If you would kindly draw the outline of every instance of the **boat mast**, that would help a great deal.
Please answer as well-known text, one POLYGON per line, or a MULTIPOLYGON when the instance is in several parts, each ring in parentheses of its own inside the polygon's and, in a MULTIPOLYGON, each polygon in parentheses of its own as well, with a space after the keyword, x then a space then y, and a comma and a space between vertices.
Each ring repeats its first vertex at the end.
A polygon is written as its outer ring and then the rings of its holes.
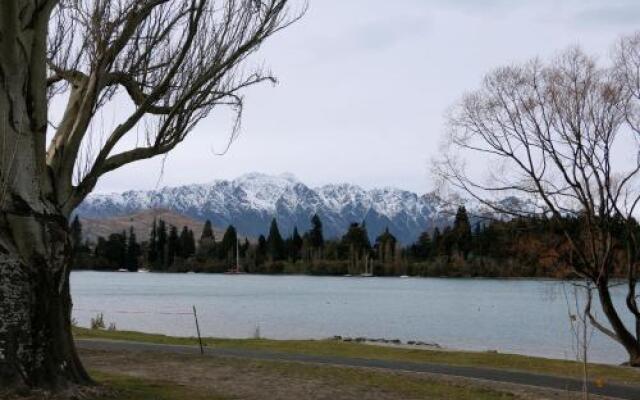
POLYGON ((237 238, 236 243, 236 272, 238 273, 240 272, 239 255, 239 238, 237 238))

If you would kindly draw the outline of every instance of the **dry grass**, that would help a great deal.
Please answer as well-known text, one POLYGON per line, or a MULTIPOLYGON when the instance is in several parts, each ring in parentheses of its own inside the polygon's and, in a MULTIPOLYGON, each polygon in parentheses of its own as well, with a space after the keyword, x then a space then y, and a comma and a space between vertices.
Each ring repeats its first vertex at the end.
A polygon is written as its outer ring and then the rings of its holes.
POLYGON ((321 400, 393 400, 397 399, 470 400, 521 400, 533 398, 510 391, 474 384, 460 380, 438 379, 432 376, 422 374, 389 372, 362 368, 350 368, 270 361, 206 358, 191 355, 112 352, 96 351, 82 351, 83 360, 98 380, 105 385, 118 391, 122 399, 180 399, 256 399, 289 400, 298 399, 321 400))

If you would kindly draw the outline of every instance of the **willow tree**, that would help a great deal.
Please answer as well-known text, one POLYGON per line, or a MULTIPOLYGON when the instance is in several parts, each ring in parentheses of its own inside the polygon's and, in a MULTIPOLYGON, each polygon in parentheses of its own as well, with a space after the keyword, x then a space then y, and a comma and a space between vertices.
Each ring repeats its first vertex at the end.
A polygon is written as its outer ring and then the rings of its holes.
POLYGON ((0 280, 0 388, 28 386, 56 388, 91 381, 76 354, 70 328, 71 302, 69 284, 70 239, 67 218, 92 190, 103 175, 127 164, 167 153, 184 140, 198 122, 219 106, 231 106, 240 117, 243 102, 242 89, 274 78, 259 68, 253 68, 248 59, 266 39, 295 21, 301 14, 292 15, 287 0, 91 0, 2 0, 0 4, 0 280), (118 119, 113 126, 96 122, 105 108, 118 119), (49 107, 62 104, 64 109, 57 120, 51 121, 49 107))
POLYGON ((640 35, 621 40, 611 67, 599 67, 595 60, 576 48, 570 49, 548 64, 535 59, 529 63, 498 68, 486 76, 480 88, 468 94, 451 109, 446 154, 437 165, 436 171, 443 179, 497 213, 524 218, 551 218, 558 226, 571 250, 571 256, 566 261, 585 282, 588 295, 585 311, 594 326, 624 347, 633 366, 640 366, 640 317, 636 287, 640 258, 638 252, 640 230, 634 218, 638 214, 640 162, 638 140, 640 132, 640 35), (626 290, 626 303, 623 307, 612 300, 612 285, 621 283, 613 278, 623 274, 626 290), (592 292, 597 294, 605 320, 600 320, 592 308, 592 292), (481 164, 487 165, 488 175, 477 173, 481 164))

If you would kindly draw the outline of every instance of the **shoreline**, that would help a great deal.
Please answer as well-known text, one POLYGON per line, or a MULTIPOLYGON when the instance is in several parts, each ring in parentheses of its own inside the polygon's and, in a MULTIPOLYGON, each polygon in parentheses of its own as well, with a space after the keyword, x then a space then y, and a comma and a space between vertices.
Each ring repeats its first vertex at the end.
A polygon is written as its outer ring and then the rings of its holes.
MULTIPOLYGON (((485 355, 492 355, 508 357, 517 357, 537 359, 558 362, 565 362, 574 363, 578 362, 575 357, 565 357, 553 354, 536 354, 496 349, 485 349, 457 347, 428 341, 357 337, 335 335, 330 337, 323 337, 315 338, 311 337, 287 338, 257 337, 234 337, 228 336, 202 337, 202 341, 209 340, 216 342, 238 343, 247 342, 259 342, 279 344, 300 343, 334 343, 338 345, 361 345, 374 348, 380 348, 392 350, 419 352, 433 352, 463 354, 480 356, 485 355)), ((118 336, 131 334, 142 337, 145 341, 149 338, 165 338, 182 342, 188 342, 197 346, 197 336, 177 336, 163 333, 125 330, 92 329, 88 327, 75 326, 74 330, 82 332, 83 335, 94 334, 101 336, 118 336)), ((589 364, 625 368, 624 361, 597 361, 589 361, 589 364)))
MULTIPOLYGON (((128 271, 108 270, 86 269, 72 269, 72 273, 88 272, 95 273, 139 274, 172 275, 190 275, 194 274, 212 276, 230 276, 239 277, 243 276, 256 277, 306 277, 329 278, 341 278, 358 280, 361 279, 416 279, 441 279, 464 280, 489 280, 512 281, 539 281, 562 282, 571 283, 579 279, 568 279, 549 277, 524 276, 516 277, 509 277, 469 276, 423 276, 379 275, 365 277, 358 275, 349 276, 326 274, 325 275, 311 274, 281 273, 276 274, 260 273, 253 273, 231 274, 220 272, 200 272, 190 271, 186 272, 166 271, 128 271)), ((611 282, 616 282, 623 279, 611 279, 611 282)))

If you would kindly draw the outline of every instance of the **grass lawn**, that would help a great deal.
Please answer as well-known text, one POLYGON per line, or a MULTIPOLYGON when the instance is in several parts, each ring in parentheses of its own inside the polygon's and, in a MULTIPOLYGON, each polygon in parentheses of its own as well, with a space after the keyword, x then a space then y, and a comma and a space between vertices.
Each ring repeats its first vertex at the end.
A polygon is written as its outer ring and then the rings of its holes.
POLYGON ((186 386, 168 381, 155 380, 138 378, 120 374, 104 373, 96 370, 92 370, 91 375, 98 383, 110 389, 110 392, 98 397, 94 397, 92 400, 110 400, 116 398, 120 400, 225 400, 230 398, 207 392, 198 388, 190 388, 186 386))
POLYGON ((206 360, 197 364, 197 369, 193 367, 193 356, 169 356, 174 363, 179 358, 183 364, 190 364, 189 374, 200 373, 200 377, 207 380, 204 384, 186 384, 178 380, 154 379, 135 377, 92 369, 91 374, 98 383, 110 389, 110 393, 90 400, 107 400, 116 397, 121 400, 222 400, 240 398, 266 398, 293 399, 305 398, 312 399, 314 394, 318 393, 317 398, 327 398, 352 400, 364 398, 374 399, 390 399, 473 400, 519 400, 519 396, 508 392, 465 384, 447 382, 407 375, 339 367, 303 365, 291 363, 266 361, 224 360, 224 367, 251 374, 252 378, 251 389, 247 391, 247 383, 239 379, 236 388, 225 384, 215 385, 216 381, 220 382, 221 377, 216 375, 216 361, 206 360), (279 382, 280 388, 276 391, 268 385, 264 385, 264 381, 279 382), (320 387, 327 388, 328 393, 319 393, 320 387), (213 371, 213 376, 207 376, 207 371, 213 371), (286 387, 292 388, 288 394, 286 387))
MULTIPOLYGON (((396 348, 327 340, 309 340, 297 341, 250 339, 227 339, 205 338, 204 343, 209 347, 248 349, 315 355, 392 360, 415 362, 435 363, 464 366, 477 366, 502 369, 517 370, 578 378, 582 378, 582 364, 570 361, 548 359, 516 355, 482 352, 466 352, 396 348)), ((184 345, 197 345, 198 341, 194 338, 178 338, 161 335, 122 331, 99 331, 80 328, 74 328, 76 339, 88 338, 132 341, 184 345)), ((632 384, 640 384, 640 371, 631 368, 597 364, 590 364, 589 371, 592 380, 604 383, 611 381, 632 384)))

